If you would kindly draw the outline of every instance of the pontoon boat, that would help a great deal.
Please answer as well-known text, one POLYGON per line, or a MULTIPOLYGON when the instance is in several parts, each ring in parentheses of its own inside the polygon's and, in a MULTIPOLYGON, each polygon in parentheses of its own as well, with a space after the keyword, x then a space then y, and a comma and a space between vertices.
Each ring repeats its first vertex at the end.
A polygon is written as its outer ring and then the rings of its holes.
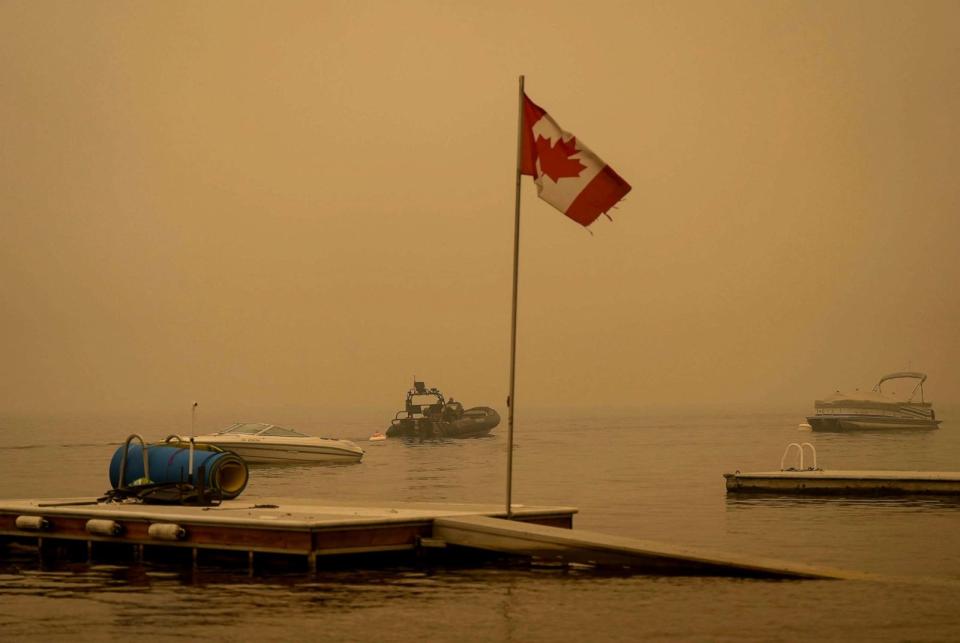
POLYGON ((931 403, 924 400, 922 386, 927 377, 923 372, 897 372, 883 376, 871 392, 856 392, 851 394, 838 392, 822 400, 815 400, 815 414, 806 419, 814 431, 916 429, 936 429, 940 422, 936 417, 931 403), (883 383, 895 379, 914 379, 919 381, 906 399, 900 399, 882 390, 883 383), (919 390, 920 402, 914 399, 919 390))

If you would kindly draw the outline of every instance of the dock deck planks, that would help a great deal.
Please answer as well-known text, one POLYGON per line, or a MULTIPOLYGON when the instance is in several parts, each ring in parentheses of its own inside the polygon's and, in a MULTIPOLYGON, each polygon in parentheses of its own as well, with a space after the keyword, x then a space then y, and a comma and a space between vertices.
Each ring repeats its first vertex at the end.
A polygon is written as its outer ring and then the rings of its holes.
MULTIPOLYGON (((97 543, 105 542, 317 556, 409 550, 417 549, 419 538, 431 538, 434 518, 442 516, 473 515, 503 515, 503 507, 444 503, 357 503, 319 502, 301 499, 230 500, 213 507, 119 503, 98 504, 93 499, 65 498, 59 499, 0 501, 0 537, 36 537, 45 539, 78 540, 97 543), (183 537, 177 540, 159 540, 149 533, 152 524, 177 525, 183 529, 183 537), (89 520, 113 521, 120 526, 120 534, 108 535, 88 532, 89 520), (41 530, 19 529, 16 523, 19 516, 43 517, 49 526, 41 530)), ((515 506, 516 518, 561 527, 570 527, 576 509, 568 507, 535 507, 515 506)))

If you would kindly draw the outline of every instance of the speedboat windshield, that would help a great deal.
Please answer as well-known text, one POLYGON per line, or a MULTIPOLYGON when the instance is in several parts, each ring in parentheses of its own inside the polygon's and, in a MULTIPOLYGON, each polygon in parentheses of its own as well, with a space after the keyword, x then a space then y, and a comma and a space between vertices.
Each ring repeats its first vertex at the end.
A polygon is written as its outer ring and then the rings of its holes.
POLYGON ((310 436, 295 430, 266 423, 237 423, 219 432, 220 435, 226 434, 235 435, 254 435, 274 437, 296 437, 305 438, 310 436))
POLYGON ((276 426, 272 426, 264 431, 259 435, 277 437, 310 437, 305 434, 299 432, 288 428, 276 426))
POLYGON ((273 425, 261 423, 238 423, 225 429, 220 432, 222 434, 256 435, 271 427, 273 425))

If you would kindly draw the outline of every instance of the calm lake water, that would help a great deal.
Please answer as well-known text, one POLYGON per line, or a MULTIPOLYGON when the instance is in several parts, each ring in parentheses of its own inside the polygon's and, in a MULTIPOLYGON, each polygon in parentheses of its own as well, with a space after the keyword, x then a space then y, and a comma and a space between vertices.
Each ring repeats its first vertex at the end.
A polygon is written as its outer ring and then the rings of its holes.
MULTIPOLYGON (((946 419, 938 431, 884 434, 829 434, 797 431, 806 408, 777 413, 529 413, 517 417, 513 502, 578 506, 574 527, 666 543, 869 572, 881 576, 877 581, 774 581, 605 575, 583 570, 478 568, 452 570, 420 568, 248 576, 246 570, 186 569, 149 565, 89 565, 75 562, 42 567, 28 554, 0 560, 0 639, 15 640, 177 639, 390 641, 831 640, 952 641, 960 639, 960 499, 864 499, 744 498, 725 495, 723 472, 777 469, 788 442, 809 441, 816 446, 820 466, 826 469, 883 469, 960 470, 960 408, 937 408, 946 419)), ((313 434, 354 439, 368 451, 360 465, 254 468, 243 499, 282 497, 504 503, 506 423, 489 438, 417 445, 400 441, 366 442, 368 435, 384 428, 382 419, 346 416, 334 423, 287 416, 273 420, 313 434)), ((163 420, 117 418, 0 418, 0 498, 99 496, 108 488, 108 463, 119 442, 134 431, 153 441, 184 429, 163 420)), ((235 418, 209 418, 197 432, 230 423, 235 418)))

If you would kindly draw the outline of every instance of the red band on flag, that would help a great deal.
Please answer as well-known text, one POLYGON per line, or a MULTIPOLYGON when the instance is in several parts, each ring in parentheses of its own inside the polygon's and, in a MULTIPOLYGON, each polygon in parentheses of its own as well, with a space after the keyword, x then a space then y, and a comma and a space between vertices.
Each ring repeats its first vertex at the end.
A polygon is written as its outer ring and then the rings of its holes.
POLYGON ((600 216, 611 208, 631 190, 631 186, 627 183, 609 166, 604 166, 603 170, 591 180, 589 184, 583 189, 570 205, 565 214, 582 225, 588 226, 600 216))
POLYGON ((521 130, 522 136, 521 174, 533 176, 537 175, 536 166, 536 158, 537 154, 536 149, 535 138, 533 134, 533 127, 539 119, 546 114, 545 110, 536 105, 525 95, 523 97, 523 125, 521 130))

